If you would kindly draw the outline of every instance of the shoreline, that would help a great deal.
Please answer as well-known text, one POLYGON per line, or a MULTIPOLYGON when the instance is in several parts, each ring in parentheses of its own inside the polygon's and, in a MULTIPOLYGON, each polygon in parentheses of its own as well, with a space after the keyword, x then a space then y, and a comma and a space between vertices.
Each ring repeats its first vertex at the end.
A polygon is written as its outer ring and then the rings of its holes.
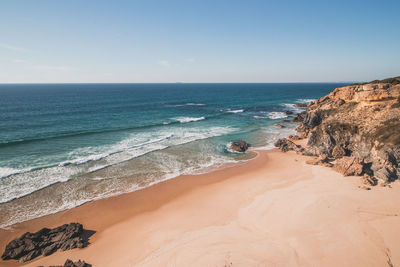
MULTIPOLYGON (((345 262, 355 266, 365 266, 374 262, 375 266, 387 261, 387 254, 394 265, 400 263, 400 246, 397 241, 400 235, 396 228, 386 226, 400 223, 400 208, 396 207, 396 199, 400 201, 400 185, 394 182, 393 188, 376 188, 368 192, 359 188, 360 180, 356 177, 343 177, 329 168, 304 164, 307 157, 290 152, 284 153, 275 149, 268 151, 257 151, 258 155, 245 163, 204 174, 179 176, 133 192, 89 202, 74 208, 14 225, 12 230, 0 230, 0 248, 4 251, 5 244, 26 231, 34 232, 44 227, 52 228, 68 222, 81 222, 85 229, 97 231, 89 240, 90 245, 83 249, 75 249, 37 258, 24 264, 30 266, 62 264, 67 258, 75 260, 81 259, 96 266, 123 265, 160 266, 174 263, 182 265, 197 261, 198 266, 211 265, 221 266, 225 264, 253 266, 257 264, 294 265, 318 265, 332 266, 345 262), (351 231, 342 227, 343 222, 351 227, 351 231), (352 248, 352 254, 345 253, 352 248), (354 241, 360 242, 356 248, 354 241), (257 242, 257 247, 251 247, 257 242)), ((0 261, 0 266, 19 266, 25 265, 14 261, 0 261)))
MULTIPOLYGON (((13 239, 28 231, 33 232, 37 231, 44 227, 51 228, 56 227, 65 223, 69 223, 68 219, 75 220, 74 222, 80 222, 87 228, 82 219, 85 221, 91 217, 87 216, 80 218, 74 213, 80 213, 82 208, 86 211, 94 206, 95 207, 100 206, 110 208, 108 212, 112 213, 113 209, 106 203, 101 203, 110 201, 112 202, 127 201, 131 200, 135 197, 129 195, 136 194, 148 194, 144 192, 151 191, 152 187, 156 187, 155 191, 164 190, 158 187, 171 187, 163 184, 177 179, 181 180, 188 179, 194 179, 199 176, 207 176, 211 174, 221 175, 219 173, 232 168, 236 168, 255 160, 260 156, 260 152, 263 153, 271 152, 278 149, 273 148, 265 150, 249 149, 248 152, 254 154, 252 158, 234 163, 233 162, 229 162, 217 167, 215 166, 210 166, 206 171, 199 174, 186 174, 163 180, 157 182, 131 192, 123 193, 103 198, 88 201, 72 208, 45 215, 40 217, 16 223, 0 229, 0 249, 4 250, 5 245, 13 239)), ((227 179, 226 175, 232 172, 227 172, 222 175, 222 177, 213 181, 210 179, 199 181, 195 185, 205 185, 209 183, 217 182, 221 179, 227 179)), ((112 220, 104 224, 101 224, 101 230, 109 226, 117 223, 126 218, 120 218, 117 220, 112 220)), ((3 261, 0 259, 0 266, 3 266, 1 264, 12 264, 9 266, 18 266, 23 264, 13 261, 3 261)), ((132 213, 148 212, 148 210, 139 206, 132 213)), ((173 198, 175 196, 171 196, 167 201, 173 198)))
MULTIPOLYGON (((276 148, 261 149, 250 147, 246 152, 250 154, 250 158, 233 162, 229 161, 221 164, 217 164, 209 166, 197 172, 186 174, 179 174, 175 176, 161 179, 150 183, 144 186, 137 188, 132 191, 125 192, 121 192, 116 194, 105 196, 99 198, 95 198, 79 204, 71 208, 60 210, 37 217, 36 218, 28 219, 11 224, 0 228, 0 232, 3 230, 12 230, 14 226, 27 222, 42 218, 43 217, 50 216, 62 212, 77 208, 88 203, 101 200, 121 196, 119 195, 129 194, 140 191, 158 184, 183 176, 195 176, 202 175, 234 167, 239 166, 248 162, 255 159, 258 155, 258 151, 270 151, 276 148)), ((42 190, 46 188, 46 187, 39 189, 42 190)), ((47 187, 52 186, 52 184, 47 187)))

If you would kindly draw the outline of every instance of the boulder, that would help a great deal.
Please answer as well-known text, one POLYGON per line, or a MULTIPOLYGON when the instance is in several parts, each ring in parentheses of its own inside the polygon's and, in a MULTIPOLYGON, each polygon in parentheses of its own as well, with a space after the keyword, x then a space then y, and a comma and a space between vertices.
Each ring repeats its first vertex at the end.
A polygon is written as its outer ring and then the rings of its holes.
POLYGON ((77 248, 82 248, 88 245, 88 239, 91 234, 95 232, 92 231, 84 230, 82 225, 78 223, 72 223, 68 224, 65 224, 59 227, 52 229, 44 228, 35 233, 28 232, 8 243, 1 257, 4 260, 8 260, 12 259, 24 262, 31 260, 41 255, 48 256, 61 248, 62 251, 77 248))
POLYGON ((285 128, 285 126, 281 125, 283 124, 277 123, 273 125, 279 128, 285 128))
POLYGON ((362 183, 365 185, 370 186, 374 186, 378 184, 378 182, 376 178, 369 176, 371 175, 365 174, 364 175, 361 179, 362 183))
POLYGON ((249 148, 249 144, 244 141, 238 141, 236 142, 232 142, 230 146, 230 149, 237 152, 244 152, 249 148))
POLYGON ((354 157, 343 157, 339 159, 338 159, 333 167, 333 169, 342 174, 345 176, 359 176, 363 174, 363 172, 364 164, 362 159, 354 157))
POLYGON ((294 113, 291 111, 285 111, 285 114, 288 115, 292 115, 294 113))

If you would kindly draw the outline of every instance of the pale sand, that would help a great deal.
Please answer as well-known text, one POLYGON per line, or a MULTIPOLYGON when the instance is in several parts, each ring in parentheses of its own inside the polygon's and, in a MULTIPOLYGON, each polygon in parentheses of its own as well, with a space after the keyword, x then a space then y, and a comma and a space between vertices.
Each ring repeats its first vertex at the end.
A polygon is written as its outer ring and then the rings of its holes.
MULTIPOLYGON (((25 231, 36 231, 43 227, 53 227, 73 221, 81 222, 85 228, 98 231, 90 239, 91 244, 87 248, 61 252, 32 261, 27 266, 62 264, 67 257, 75 260, 83 259, 95 266, 370 266, 400 266, 400 185, 397 181, 389 188, 377 187, 370 191, 360 189, 360 177, 344 177, 329 168, 305 164, 305 157, 290 153, 261 151, 257 158, 245 164, 203 175, 179 177, 137 192, 88 203, 77 208, 17 225, 14 232, 0 231, 0 246, 3 251, 5 243, 25 231)), ((16 266, 16 262, 6 263, 1 261, 0 266, 16 266)))

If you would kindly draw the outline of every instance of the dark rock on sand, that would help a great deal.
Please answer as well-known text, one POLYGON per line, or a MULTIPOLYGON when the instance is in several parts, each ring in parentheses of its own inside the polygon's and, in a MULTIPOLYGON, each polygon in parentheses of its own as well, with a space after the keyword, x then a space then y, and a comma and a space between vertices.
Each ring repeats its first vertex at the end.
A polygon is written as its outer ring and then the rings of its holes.
MULTIPOLYGON (((64 264, 65 265, 52 265, 48 267, 91 267, 92 265, 87 263, 84 261, 79 260, 75 262, 69 259, 67 259, 64 264)), ((45 267, 43 266, 38 266, 41 267, 45 267)))
POLYGON ((244 152, 248 149, 249 145, 249 144, 244 141, 239 141, 235 142, 232 142, 230 146, 230 149, 237 152, 244 152))
POLYGON ((282 138, 278 140, 277 140, 274 145, 280 149, 281 151, 286 152, 293 150, 294 151, 300 153, 304 151, 304 149, 302 146, 298 145, 286 138, 282 138))
POLYGON ((35 233, 28 232, 8 243, 2 256, 0 257, 4 260, 8 260, 13 259, 18 260, 21 262, 25 262, 35 258, 41 255, 48 256, 61 248, 62 251, 77 248, 83 248, 89 244, 88 240, 91 235, 94 234, 94 231, 84 230, 82 225, 78 223, 71 223, 69 224, 65 224, 59 227, 52 229, 44 228, 35 233))

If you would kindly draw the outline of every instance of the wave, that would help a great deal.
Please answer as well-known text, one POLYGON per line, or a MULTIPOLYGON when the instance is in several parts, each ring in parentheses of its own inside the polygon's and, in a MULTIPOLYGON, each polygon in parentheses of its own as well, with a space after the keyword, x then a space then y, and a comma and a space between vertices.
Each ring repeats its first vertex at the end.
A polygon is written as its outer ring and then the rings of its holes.
POLYGON ((20 139, 6 142, 0 143, 0 147, 12 146, 13 145, 24 144, 34 142, 53 140, 62 138, 71 137, 84 136, 86 135, 99 134, 117 132, 127 131, 132 130, 138 130, 150 128, 155 127, 163 126, 171 124, 179 124, 179 121, 170 121, 172 122, 167 122, 150 124, 146 125, 131 127, 125 127, 110 129, 89 131, 73 132, 63 134, 63 133, 53 136, 42 137, 27 139, 20 139))
POLYGON ((297 102, 302 103, 307 103, 317 100, 315 99, 297 99, 297 102))
POLYGON ((196 121, 204 120, 206 118, 203 116, 201 117, 182 117, 174 118, 174 120, 176 120, 180 122, 181 123, 195 122, 196 121))
POLYGON ((204 154, 200 153, 199 159, 195 160, 196 164, 188 167, 181 164, 172 159, 165 159, 165 155, 160 155, 160 161, 164 160, 169 163, 174 162, 176 163, 163 165, 161 170, 163 174, 159 177, 144 184, 137 183, 133 183, 127 186, 121 187, 112 182, 106 182, 109 178, 96 176, 87 181, 92 181, 101 184, 102 191, 93 193, 88 192, 76 194, 78 192, 71 192, 62 197, 62 201, 58 201, 60 198, 50 196, 52 194, 47 194, 48 201, 42 201, 34 199, 30 202, 16 203, 17 207, 12 209, 7 217, 0 221, 0 228, 5 228, 11 225, 36 218, 66 210, 79 206, 87 202, 131 192, 143 189, 154 185, 164 181, 172 179, 181 175, 202 174, 220 168, 226 164, 245 161, 246 160, 237 161, 225 156, 217 155, 209 155, 208 152, 204 154), (80 198, 76 198, 78 195, 80 198))
POLYGON ((230 110, 228 110, 225 112, 232 113, 240 113, 244 112, 244 109, 232 110, 228 109, 230 110))
POLYGON ((189 106, 204 106, 207 104, 200 103, 196 103, 188 102, 190 103, 178 104, 167 104, 164 106, 170 107, 174 107, 189 106))
POLYGON ((281 104, 281 105, 287 108, 296 113, 299 113, 305 110, 305 108, 299 107, 296 106, 296 104, 290 103, 285 103, 281 104))
POLYGON ((191 127, 193 128, 165 129, 158 132, 149 140, 144 140, 149 138, 149 133, 134 134, 112 146, 105 146, 101 148, 92 148, 90 147, 77 149, 71 152, 71 156, 83 154, 87 154, 51 167, 31 170, 25 172, 14 170, 15 174, 10 174, 6 177, 0 179, 0 191, 5 193, 0 196, 0 203, 8 202, 25 196, 59 182, 65 182, 86 173, 93 173, 117 164, 128 161, 152 152, 162 150, 172 146, 180 145, 196 141, 229 133, 237 129, 229 127, 221 127, 199 128, 191 127), (94 149, 103 151, 101 153, 93 154, 94 149))
POLYGON ((109 152, 106 153, 94 154, 83 157, 68 161, 65 161, 58 164, 58 166, 66 166, 72 164, 78 165, 86 163, 93 161, 97 161, 107 157, 114 154, 122 152, 125 150, 138 148, 151 144, 157 143, 162 141, 167 140, 173 136, 173 134, 168 134, 168 135, 158 138, 153 139, 146 142, 128 146, 115 146, 113 150, 112 147, 109 152))
POLYGON ((268 114, 264 116, 257 115, 253 116, 253 118, 258 119, 271 119, 273 120, 286 118, 289 116, 284 112, 268 112, 268 114))
POLYGON ((267 143, 261 146, 254 147, 256 148, 254 149, 261 150, 269 150, 275 148, 274 144, 278 139, 282 138, 286 138, 290 135, 296 134, 295 125, 293 125, 286 128, 282 128, 277 129, 276 127, 266 127, 262 129, 263 134, 267 143))
POLYGON ((183 105, 190 106, 205 106, 205 104, 201 103, 187 103, 183 105))
POLYGON ((4 167, 0 167, 0 178, 4 178, 15 174, 19 174, 31 171, 32 169, 33 168, 19 169, 4 167))
POLYGON ((268 116, 269 118, 274 120, 277 119, 281 119, 286 118, 288 117, 285 112, 269 112, 268 116))

